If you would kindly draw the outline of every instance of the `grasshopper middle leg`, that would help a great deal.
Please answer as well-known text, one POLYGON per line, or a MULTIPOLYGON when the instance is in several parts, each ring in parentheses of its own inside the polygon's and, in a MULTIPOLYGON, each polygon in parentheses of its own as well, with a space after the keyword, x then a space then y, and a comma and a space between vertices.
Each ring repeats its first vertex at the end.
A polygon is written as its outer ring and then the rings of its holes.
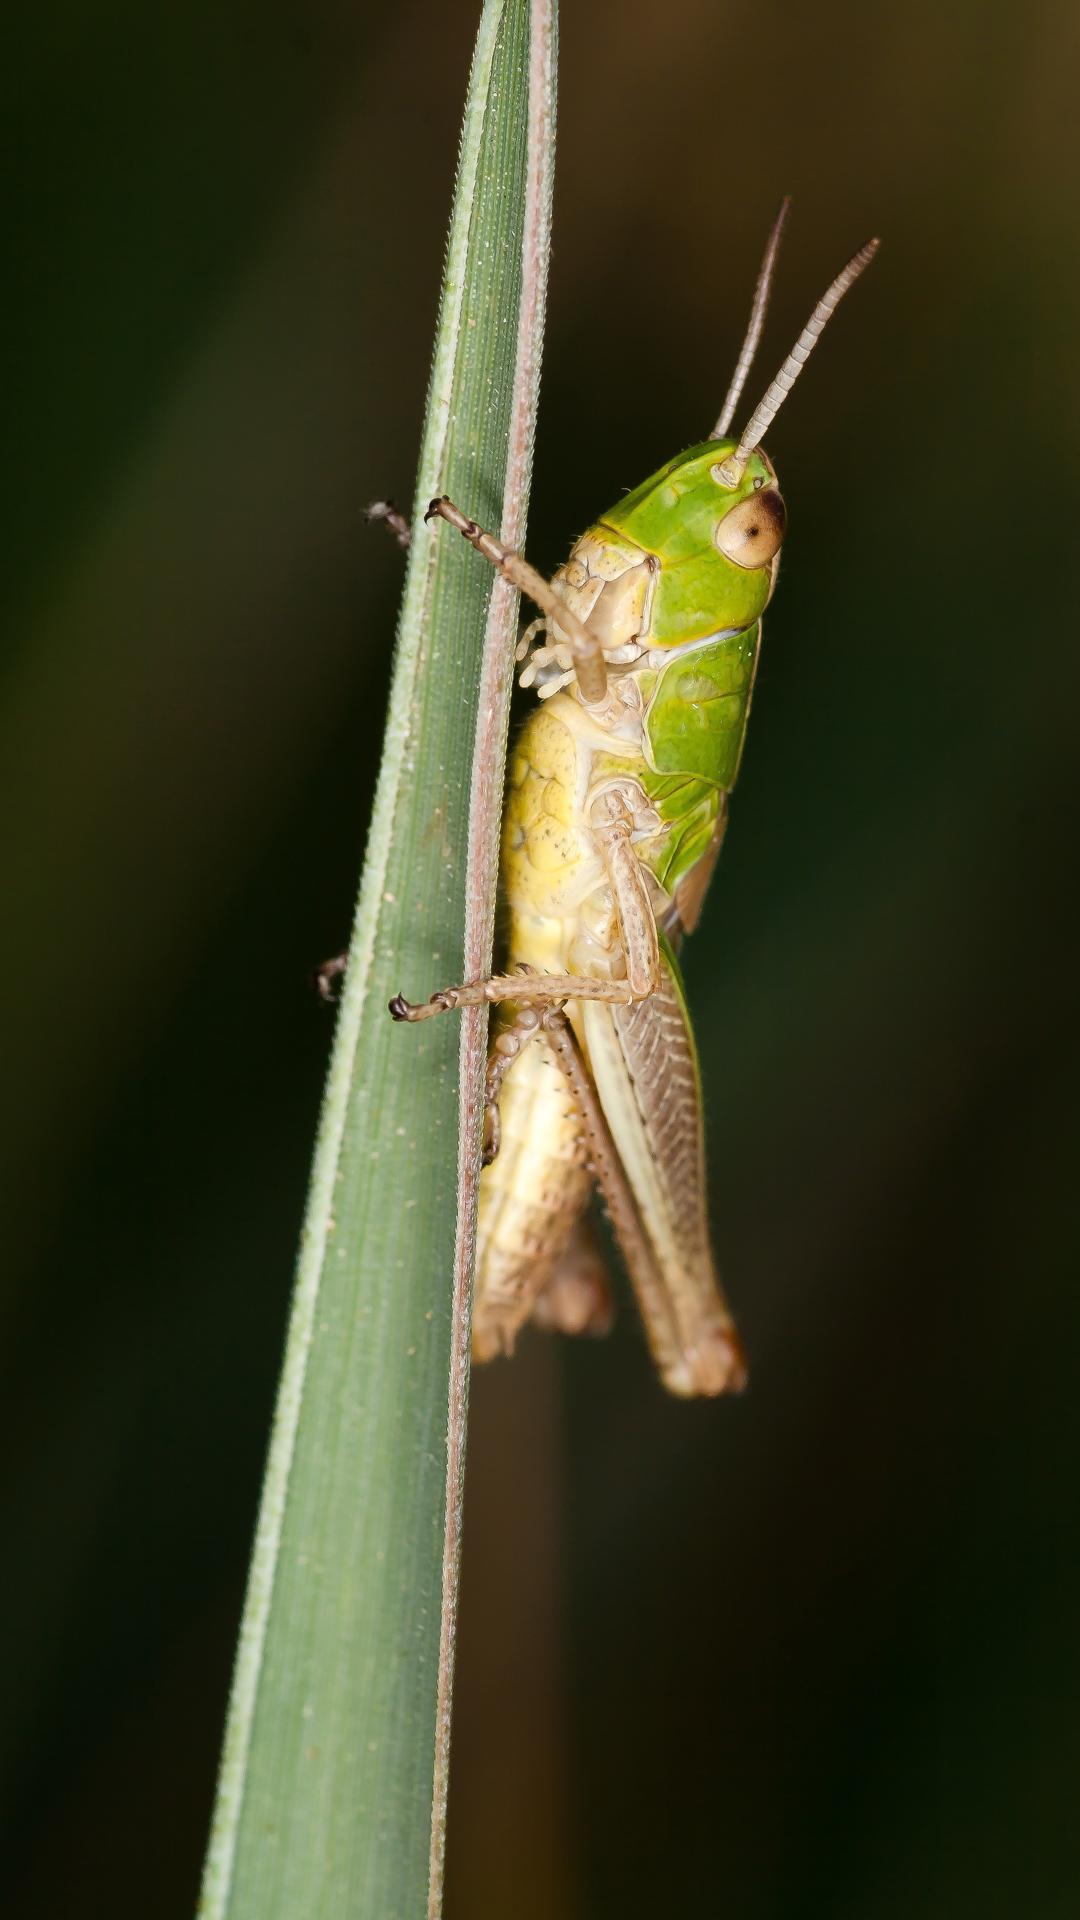
POLYGON ((605 796, 593 828, 610 887, 618 932, 626 965, 625 979, 525 973, 493 975, 485 980, 442 988, 425 1003, 411 1003, 398 993, 388 1004, 395 1020, 415 1022, 455 1008, 512 1001, 537 1007, 554 1007, 568 1000, 591 1000, 623 1005, 651 996, 659 980, 659 948, 656 926, 643 871, 632 844, 632 818, 618 796, 605 796))

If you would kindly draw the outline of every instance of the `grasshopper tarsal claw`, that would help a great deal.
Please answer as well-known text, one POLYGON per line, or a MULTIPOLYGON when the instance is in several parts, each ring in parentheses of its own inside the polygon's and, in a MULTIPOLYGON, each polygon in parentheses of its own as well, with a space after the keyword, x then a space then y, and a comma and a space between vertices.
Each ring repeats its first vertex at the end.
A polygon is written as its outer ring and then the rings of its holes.
POLYGON ((432 499, 424 520, 440 517, 457 530, 512 584, 534 601, 555 632, 562 636, 569 648, 578 692, 582 701, 591 709, 603 708, 607 694, 607 669, 602 638, 580 617, 567 594, 559 591, 558 582, 548 582, 527 560, 510 550, 444 495, 432 499))
POLYGON ((413 1023, 431 1017, 437 1013, 450 1010, 456 1003, 447 990, 433 994, 427 1003, 411 1003, 401 994, 395 995, 388 1003, 388 1010, 395 1021, 413 1023))

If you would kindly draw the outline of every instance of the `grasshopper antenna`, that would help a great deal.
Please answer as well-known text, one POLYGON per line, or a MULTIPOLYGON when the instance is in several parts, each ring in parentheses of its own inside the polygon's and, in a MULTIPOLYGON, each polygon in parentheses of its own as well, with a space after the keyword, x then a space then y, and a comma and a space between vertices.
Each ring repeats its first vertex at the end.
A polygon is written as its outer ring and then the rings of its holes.
POLYGON ((776 416, 839 302, 874 258, 881 241, 875 236, 855 254, 819 300, 794 346, 744 429, 730 464, 733 470, 740 472, 750 453, 758 447, 776 416))
POLYGON ((779 247, 791 203, 790 196, 784 195, 771 230, 757 279, 748 326, 720 415, 709 437, 713 439, 721 438, 728 432, 759 344, 765 320, 779 247))

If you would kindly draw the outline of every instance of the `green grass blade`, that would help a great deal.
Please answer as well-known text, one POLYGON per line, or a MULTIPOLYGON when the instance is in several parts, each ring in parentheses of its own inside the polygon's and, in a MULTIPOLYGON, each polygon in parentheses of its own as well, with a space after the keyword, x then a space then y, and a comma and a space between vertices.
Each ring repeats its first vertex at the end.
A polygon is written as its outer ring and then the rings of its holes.
POLYGON ((483 1020, 395 1028, 385 1002, 399 987, 417 998, 465 969, 483 971, 490 952, 498 814, 515 599, 446 527, 423 528, 422 508, 444 490, 515 545, 523 539, 545 288, 553 143, 554 0, 486 0, 471 70, 384 754, 316 1152, 287 1345, 241 1631, 200 1912, 209 1920, 349 1920, 439 1913, 468 1367, 468 1298, 483 1060, 483 1020), (469 1123, 458 1142, 459 1086, 469 1123))

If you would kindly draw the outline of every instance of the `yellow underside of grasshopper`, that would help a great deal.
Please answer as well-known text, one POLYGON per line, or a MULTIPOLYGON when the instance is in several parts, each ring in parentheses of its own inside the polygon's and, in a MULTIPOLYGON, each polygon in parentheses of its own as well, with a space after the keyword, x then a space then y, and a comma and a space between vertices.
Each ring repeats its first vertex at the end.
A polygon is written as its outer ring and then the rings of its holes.
MULTIPOLYGON (((637 1090, 628 1066, 626 1025, 638 1010, 570 1000, 566 1009, 631 1182, 655 1265, 655 1278, 634 1276, 653 1355, 670 1390, 684 1394, 715 1393, 730 1385, 738 1364, 734 1331, 715 1274, 704 1207, 704 1162, 696 1068, 680 993, 666 967, 663 988, 650 1005, 637 1090), (657 1171, 656 1106, 671 1136, 663 1176, 657 1171), (663 1100, 656 1102, 646 1084, 648 1074, 663 1075, 663 1100)), ((612 733, 599 730, 576 698, 558 693, 527 720, 511 758, 502 850, 508 970, 525 966, 539 973, 618 978, 624 965, 609 884, 588 823, 591 802, 612 781, 612 733)), ((509 1349, 530 1312, 559 1325, 562 1300, 580 1315, 584 1281, 575 1285, 584 1249, 571 1236, 592 1188, 580 1120, 562 1072, 541 1040, 525 1049, 506 1078, 500 1101, 501 1150, 481 1176, 473 1347, 479 1360, 509 1349)), ((640 767, 640 729, 628 730, 623 759, 630 779, 640 767)), ((662 925, 674 904, 654 885, 656 917, 662 925)), ((650 851, 647 813, 638 852, 646 862, 650 851)), ((597 1317, 606 1317, 606 1301, 600 1296, 597 1317)), ((512 1022, 513 1005, 499 1017, 512 1022)))
MULTIPOLYGON (((579 1121, 562 1072, 545 1047, 537 1043, 525 1051, 505 1080, 500 1102, 500 1149, 494 1163, 483 1171, 480 1184, 473 1349, 480 1360, 512 1347, 516 1332, 552 1280, 592 1188, 579 1121)), ((541 973, 568 973, 582 904, 603 880, 603 869, 580 827, 579 796, 583 772, 573 713, 559 713, 575 704, 560 694, 529 717, 510 759, 502 859, 508 971, 526 965, 541 973)), ((580 1042, 582 1035, 579 1008, 567 1009, 580 1042)), ((505 1025, 513 1018, 513 1006, 500 1016, 505 1025)))

